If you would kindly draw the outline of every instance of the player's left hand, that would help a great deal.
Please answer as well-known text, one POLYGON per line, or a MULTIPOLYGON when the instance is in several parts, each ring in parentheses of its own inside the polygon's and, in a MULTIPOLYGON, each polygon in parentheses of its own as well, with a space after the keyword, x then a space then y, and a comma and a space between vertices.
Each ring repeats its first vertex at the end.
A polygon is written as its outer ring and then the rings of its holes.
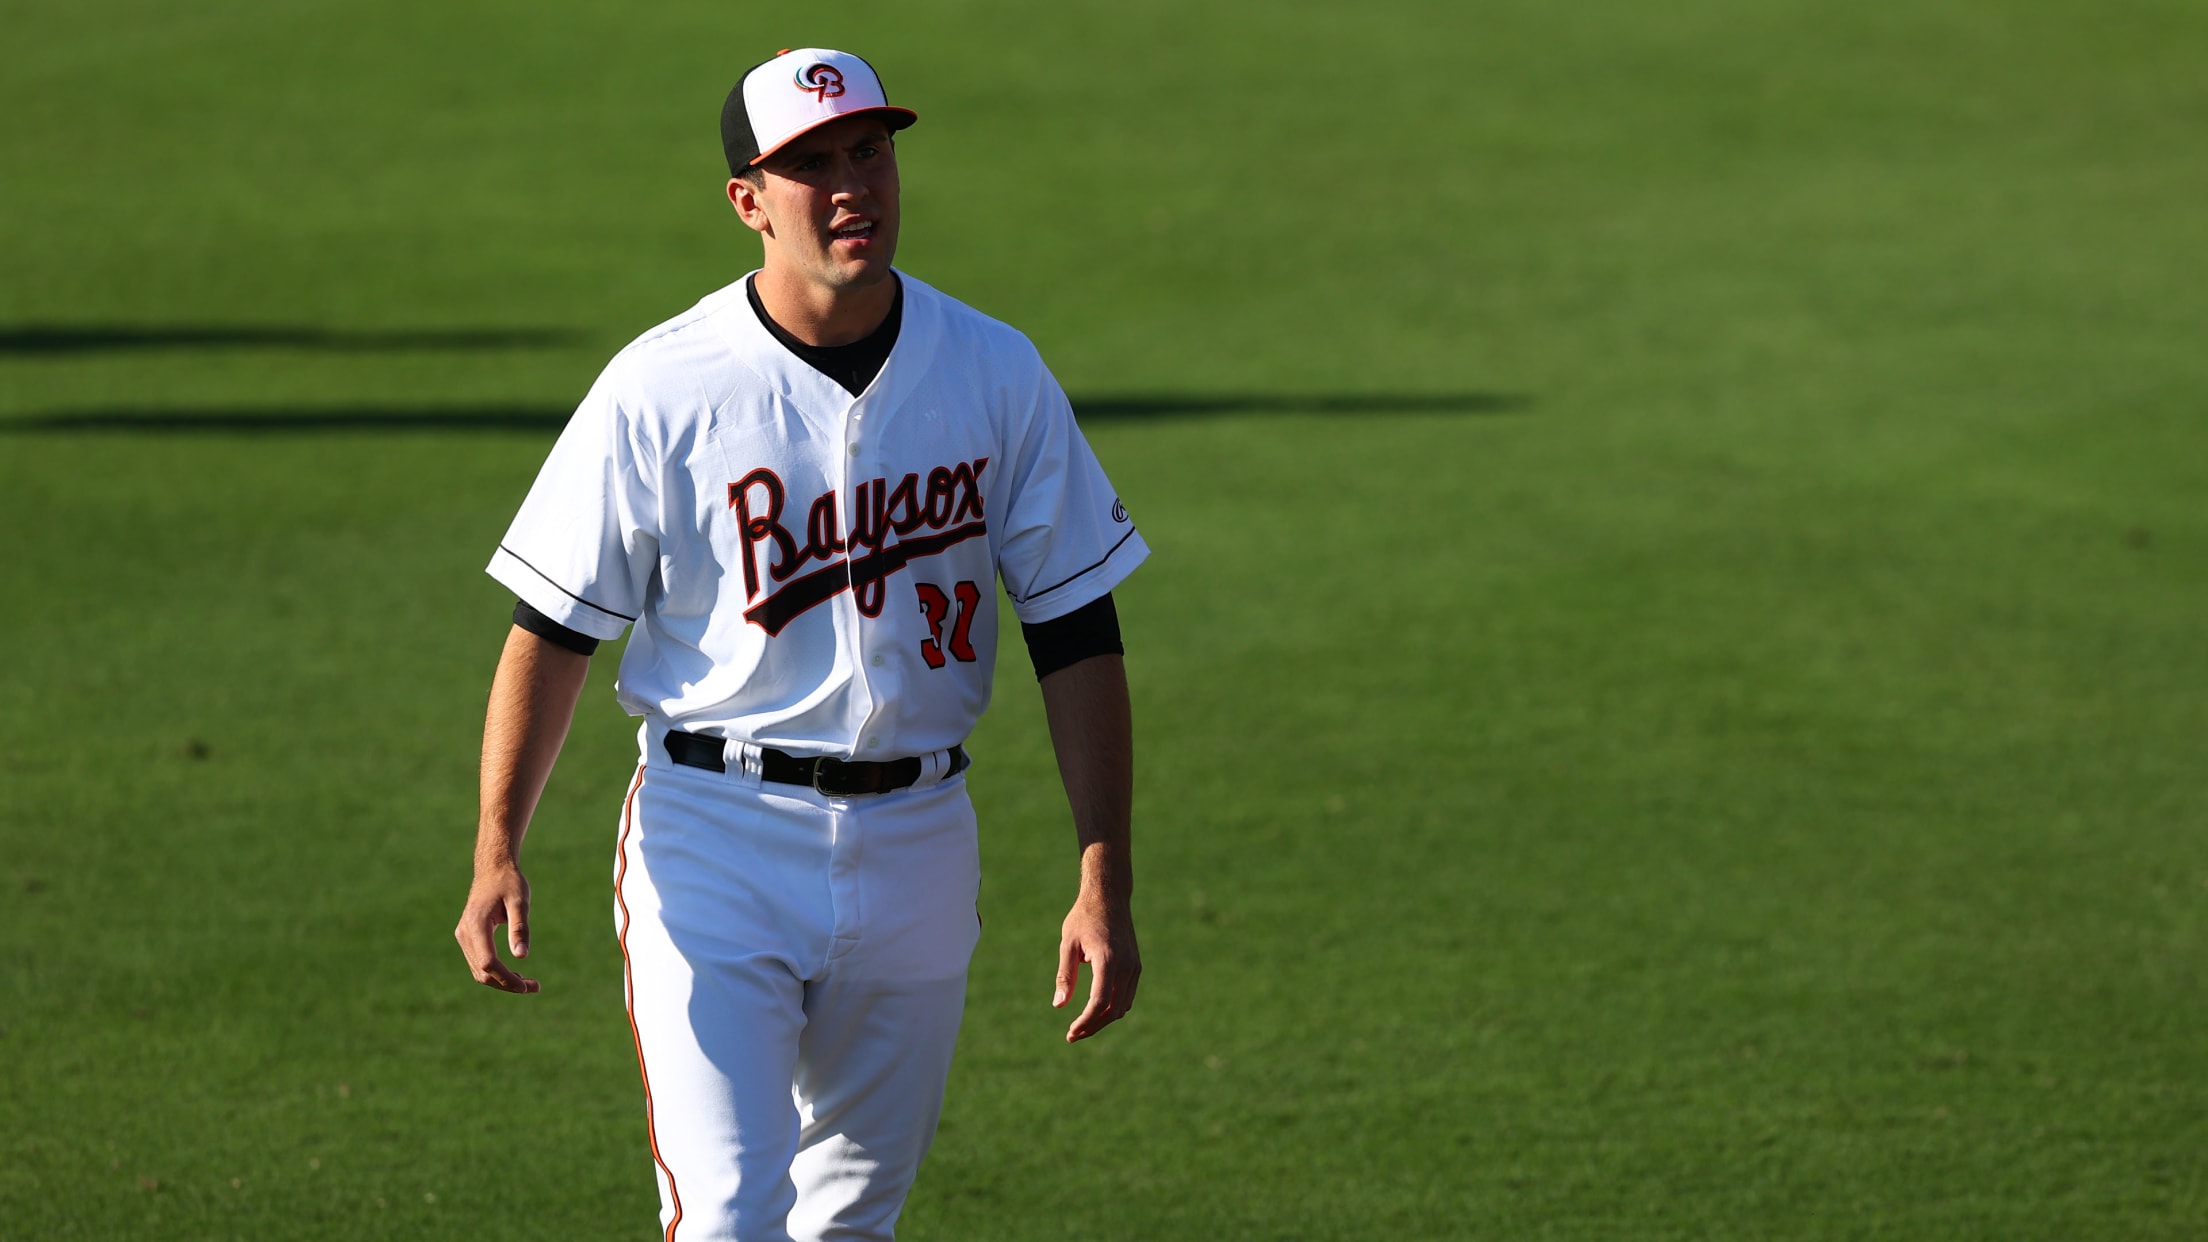
POLYGON ((1064 920, 1053 1008, 1064 1008, 1075 991, 1080 963, 1088 963, 1091 973, 1091 987, 1087 1005, 1069 1027, 1066 1038, 1069 1044, 1091 1036, 1130 1011, 1135 998, 1142 967, 1130 910, 1124 902, 1111 902, 1084 893, 1064 920))

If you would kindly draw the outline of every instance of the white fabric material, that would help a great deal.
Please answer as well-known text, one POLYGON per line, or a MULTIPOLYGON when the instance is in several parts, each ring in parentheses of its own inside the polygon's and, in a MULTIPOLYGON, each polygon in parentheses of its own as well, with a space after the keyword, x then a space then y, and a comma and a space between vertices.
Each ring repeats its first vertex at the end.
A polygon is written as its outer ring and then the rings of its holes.
POLYGON ((817 1239, 887 1239, 937 1126, 977 933, 978 860, 973 813, 962 778, 883 795, 834 801, 806 789, 674 765, 661 753, 641 768, 622 815, 615 907, 662 1206, 662 1236, 675 1242, 812 1242, 817 1239))
POLYGON ((535 608, 567 627, 610 641, 635 622, 615 690, 626 710, 668 726, 801 753, 877 760, 944 750, 967 737, 989 699, 999 633, 992 581, 1001 581, 1023 622, 1051 620, 1111 592, 1148 554, 1078 426, 1065 395, 1024 335, 904 276, 900 335, 882 371, 857 399, 783 348, 757 319, 740 280, 643 336, 612 359, 559 438, 487 570, 535 608))
POLYGON ((885 90, 873 68, 860 57, 833 49, 801 48, 784 53, 750 71, 742 85, 744 107, 761 155, 769 154, 799 134, 846 114, 888 107, 885 90))

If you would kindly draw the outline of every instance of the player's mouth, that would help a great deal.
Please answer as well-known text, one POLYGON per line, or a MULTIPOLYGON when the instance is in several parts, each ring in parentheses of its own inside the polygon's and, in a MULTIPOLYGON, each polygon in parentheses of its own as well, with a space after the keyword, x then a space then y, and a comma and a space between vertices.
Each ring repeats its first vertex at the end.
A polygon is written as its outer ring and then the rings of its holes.
POLYGON ((875 227, 875 221, 860 219, 831 229, 832 244, 849 244, 855 246, 865 245, 870 241, 875 227))

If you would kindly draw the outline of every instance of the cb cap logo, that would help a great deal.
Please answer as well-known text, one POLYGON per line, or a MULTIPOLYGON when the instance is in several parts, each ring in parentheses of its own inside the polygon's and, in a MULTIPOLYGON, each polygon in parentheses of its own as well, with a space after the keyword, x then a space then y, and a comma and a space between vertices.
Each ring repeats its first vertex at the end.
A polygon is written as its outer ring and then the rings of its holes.
POLYGON ((843 75, 838 69, 826 64, 814 63, 799 70, 795 77, 795 85, 801 90, 815 94, 819 101, 842 96, 846 93, 843 75))

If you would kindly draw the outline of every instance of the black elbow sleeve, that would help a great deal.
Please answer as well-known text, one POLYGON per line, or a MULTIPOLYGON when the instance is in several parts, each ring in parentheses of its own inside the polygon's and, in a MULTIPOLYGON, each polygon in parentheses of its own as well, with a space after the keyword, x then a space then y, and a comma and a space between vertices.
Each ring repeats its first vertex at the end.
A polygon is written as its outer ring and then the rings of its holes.
POLYGON ((1112 595, 1108 594, 1065 615, 1042 623, 1022 624, 1022 631, 1038 681, 1051 673, 1097 655, 1125 653, 1112 595))
POLYGON ((517 599, 512 616, 513 624, 556 645, 587 657, 593 654, 599 645, 599 640, 562 625, 533 607, 525 601, 517 599))

